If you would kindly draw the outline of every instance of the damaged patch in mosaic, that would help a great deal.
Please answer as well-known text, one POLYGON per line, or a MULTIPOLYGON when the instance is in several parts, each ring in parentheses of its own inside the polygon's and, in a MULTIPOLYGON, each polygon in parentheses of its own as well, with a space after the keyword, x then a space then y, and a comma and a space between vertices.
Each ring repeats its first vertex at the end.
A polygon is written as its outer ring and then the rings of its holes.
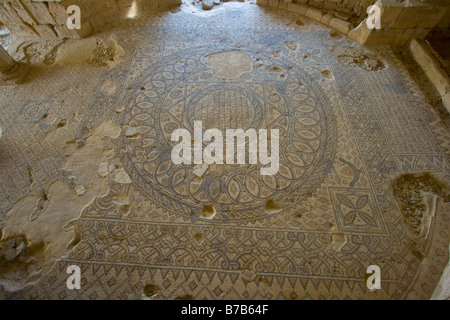
POLYGON ((439 206, 438 201, 439 197, 441 201, 450 202, 450 197, 449 188, 447 184, 429 172, 419 174, 405 174, 399 177, 392 182, 393 192, 399 203, 404 220, 409 229, 418 237, 425 239, 428 235, 432 221, 436 214, 439 206))
POLYGON ((97 173, 99 164, 107 160, 111 155, 112 150, 103 148, 105 137, 116 138, 120 132, 120 128, 109 122, 104 122, 86 140, 86 144, 81 148, 75 150, 68 156, 65 166, 69 175, 70 187, 63 182, 58 180, 50 184, 49 188, 40 197, 34 196, 28 196, 20 200, 7 212, 2 231, 2 259, 0 265, 0 282, 7 291, 16 291, 36 282, 42 276, 52 268, 57 260, 63 258, 81 239, 74 229, 74 221, 80 214, 83 209, 91 203, 93 199, 108 192, 107 179, 100 177, 97 173), (17 234, 22 236, 25 247, 19 252, 17 248, 21 246, 16 240, 13 247, 9 239, 17 238, 17 234))
POLYGON ((373 54, 368 52, 364 50, 353 47, 347 46, 344 47, 340 46, 335 46, 331 52, 337 57, 340 62, 346 66, 351 67, 356 67, 368 71, 377 71, 385 69, 386 67, 385 63, 379 58, 373 54))

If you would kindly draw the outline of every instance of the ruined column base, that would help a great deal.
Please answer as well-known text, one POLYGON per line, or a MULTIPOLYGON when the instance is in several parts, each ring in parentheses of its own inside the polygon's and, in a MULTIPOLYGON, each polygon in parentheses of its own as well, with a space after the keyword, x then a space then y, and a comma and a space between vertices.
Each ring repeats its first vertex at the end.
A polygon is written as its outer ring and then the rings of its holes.
POLYGON ((18 62, 16 62, 8 69, 4 71, 0 72, 0 86, 17 85, 22 84, 23 80, 27 73, 29 69, 29 66, 25 64, 18 62))

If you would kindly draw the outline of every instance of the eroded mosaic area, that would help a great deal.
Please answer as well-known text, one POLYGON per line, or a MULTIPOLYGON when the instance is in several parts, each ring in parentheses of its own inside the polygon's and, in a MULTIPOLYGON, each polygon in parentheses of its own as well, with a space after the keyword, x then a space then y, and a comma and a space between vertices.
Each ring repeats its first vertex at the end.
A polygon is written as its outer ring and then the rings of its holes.
MULTIPOLYGON (((92 63, 92 54, 79 57, 60 56, 71 47, 60 47, 52 64, 32 68, 24 86, 1 88, 0 124, 4 133, 0 141, 2 248, 8 248, 7 257, 23 267, 18 277, 5 259, 0 261, 0 285, 5 298, 108 299, 173 299, 183 297, 204 299, 429 299, 448 260, 448 186, 449 175, 448 132, 390 47, 364 48, 329 30, 290 13, 239 3, 225 3, 206 14, 183 9, 154 15, 120 27, 104 35, 118 54, 108 63, 92 63), (180 127, 193 131, 194 121, 202 121, 204 129, 278 129, 280 133, 280 171, 274 176, 260 176, 261 165, 175 165, 171 160, 171 133, 180 127), (439 181, 439 188, 423 190, 409 188, 404 174, 424 174, 432 181, 439 181), (382 289, 372 292, 366 287, 366 270, 369 265, 378 265, 382 273, 382 289), (81 290, 68 290, 66 268, 75 264, 82 269, 81 290), (412 210, 420 206, 423 218, 414 218, 412 210)), ((100 40, 84 39, 94 56, 100 40)))

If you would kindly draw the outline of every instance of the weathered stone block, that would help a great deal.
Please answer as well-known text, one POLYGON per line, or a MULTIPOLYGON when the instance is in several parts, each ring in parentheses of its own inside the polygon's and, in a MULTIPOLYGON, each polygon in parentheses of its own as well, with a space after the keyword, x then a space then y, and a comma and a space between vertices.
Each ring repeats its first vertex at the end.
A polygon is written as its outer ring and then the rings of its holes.
POLYGON ((302 15, 306 15, 305 14, 308 8, 308 6, 302 4, 294 3, 289 3, 287 7, 288 11, 295 12, 302 15))
POLYGON ((395 45, 403 45, 407 43, 408 39, 405 35, 405 29, 373 29, 369 35, 368 39, 366 40, 365 44, 378 45, 388 44, 395 45))
POLYGON ((51 25, 34 25, 35 30, 37 31, 40 37, 45 38, 53 38, 57 37, 57 35, 55 31, 53 29, 51 25))
POLYGON ((380 15, 380 20, 381 28, 386 29, 391 27, 391 26, 397 19, 405 8, 405 4, 402 2, 398 2, 395 0, 380 0, 375 3, 381 10, 380 15))
POLYGON ((334 11, 334 16, 342 20, 347 21, 350 19, 350 15, 342 12, 338 12, 334 11))
POLYGON ((310 6, 309 6, 305 14, 308 17, 318 21, 321 21, 324 14, 325 13, 321 10, 314 8, 310 6))
POLYGON ((9 25, 7 26, 9 31, 11 32, 11 34, 20 36, 21 37, 30 37, 28 38, 38 37, 39 35, 33 28, 26 25, 21 24, 23 25, 12 24, 14 25, 9 25))
POLYGON ((414 2, 414 6, 406 6, 404 9, 395 21, 395 22, 390 25, 391 28, 401 28, 403 29, 419 27, 424 28, 431 28, 435 26, 439 21, 446 13, 446 9, 442 7, 438 7, 430 5, 420 2, 414 2))
POLYGON ((62 24, 64 25, 58 25, 54 26, 54 28, 59 38, 78 38, 80 37, 76 31, 77 30, 74 30, 68 29, 66 24, 62 24))
POLYGON ((49 11, 45 3, 28 1, 23 3, 34 19, 38 24, 52 24, 52 25, 56 24, 56 23, 49 11))
POLYGON ((36 24, 37 22, 33 19, 22 5, 21 3, 17 1, 14 1, 10 3, 11 6, 25 23, 32 24, 36 24))
POLYGON ((348 32, 348 36, 354 40, 362 44, 365 44, 370 35, 372 31, 373 30, 368 29, 366 22, 366 20, 362 21, 357 27, 353 29, 348 32))
POLYGON ((352 27, 350 23, 337 18, 334 18, 330 20, 329 26, 345 34, 346 34, 350 31, 351 27, 352 27))
POLYGON ((49 2, 48 4, 50 13, 51 13, 54 18, 54 19, 58 25, 66 24, 69 16, 66 11, 66 9, 62 3, 54 2, 49 2))
POLYGON ((326 25, 330 25, 329 24, 332 18, 333 20, 334 16, 328 13, 326 14, 322 17, 322 18, 321 22, 326 25))
POLYGON ((441 96, 447 95, 450 91, 450 78, 446 73, 441 67, 439 63, 433 56, 430 49, 428 49, 426 44, 419 40, 415 39, 411 41, 410 46, 411 52, 416 62, 420 65, 422 69, 433 84, 441 96))
POLYGON ((0 21, 6 25, 19 24, 23 21, 22 20, 15 10, 11 7, 10 3, 0 3, 0 21))

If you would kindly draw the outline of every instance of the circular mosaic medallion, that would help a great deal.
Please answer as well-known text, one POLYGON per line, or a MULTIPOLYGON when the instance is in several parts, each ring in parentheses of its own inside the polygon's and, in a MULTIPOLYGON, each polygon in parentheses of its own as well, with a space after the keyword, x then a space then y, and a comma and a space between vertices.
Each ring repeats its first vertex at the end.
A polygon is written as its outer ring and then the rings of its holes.
POLYGON ((251 70, 231 79, 218 77, 214 69, 204 64, 204 56, 210 52, 200 50, 167 58, 158 66, 140 70, 141 77, 134 80, 124 98, 125 110, 120 116, 122 125, 138 128, 139 135, 129 139, 123 135, 116 141, 122 151, 120 156, 126 170, 135 184, 155 202, 174 213, 189 216, 207 204, 213 206, 217 212, 215 220, 239 221, 267 217, 267 203, 275 203, 284 209, 303 199, 317 187, 329 170, 334 155, 335 141, 335 130, 333 116, 322 91, 311 82, 307 74, 299 68, 290 66, 285 60, 248 53, 251 70), (227 129, 269 129, 279 129, 280 144, 280 164, 278 173, 272 176, 260 174, 261 164, 231 165, 214 164, 208 167, 203 176, 199 177, 192 172, 200 166, 186 164, 176 165, 171 161, 171 150, 178 143, 170 141, 173 131, 183 127, 193 134, 194 121, 202 121, 203 130, 218 128, 224 136, 227 129))
POLYGON ((206 128, 217 128, 221 130, 232 129, 241 129, 246 130, 250 128, 260 128, 263 117, 263 105, 254 92, 241 86, 222 84, 217 84, 212 86, 208 86, 203 90, 201 90, 190 99, 187 106, 186 121, 183 126, 189 129, 193 133, 193 121, 202 121, 202 125, 206 128))

